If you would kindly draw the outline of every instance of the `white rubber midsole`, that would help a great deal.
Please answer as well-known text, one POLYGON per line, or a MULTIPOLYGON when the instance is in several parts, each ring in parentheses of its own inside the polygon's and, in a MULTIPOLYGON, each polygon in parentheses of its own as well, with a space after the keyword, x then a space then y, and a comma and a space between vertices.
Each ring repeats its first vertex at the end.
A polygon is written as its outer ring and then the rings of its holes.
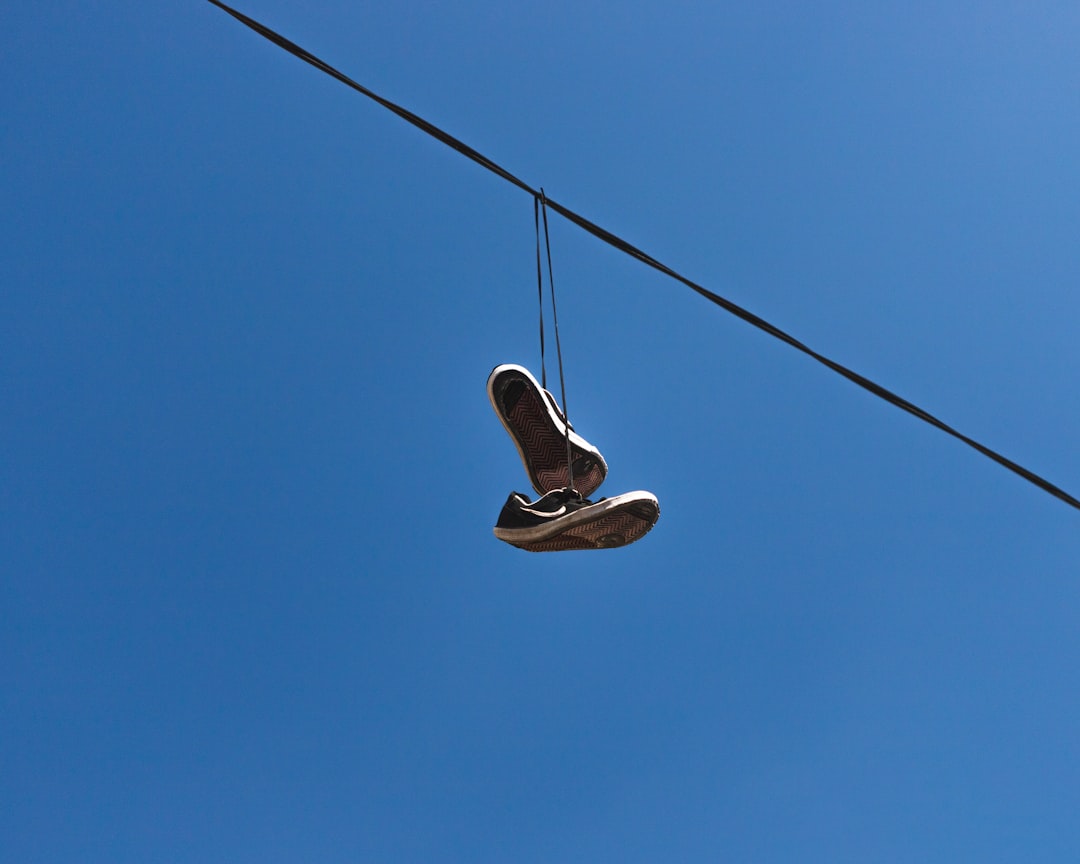
MULTIPOLYGON (((502 364, 493 370, 487 381, 487 390, 490 401, 501 423, 513 442, 522 462, 528 470, 529 460, 516 435, 503 413, 499 408, 493 389, 493 383, 498 375, 512 370, 530 382, 540 396, 548 416, 556 429, 558 437, 564 440, 568 437, 571 445, 601 466, 603 475, 607 474, 607 464, 597 449, 573 430, 562 418, 553 397, 534 377, 527 369, 517 364, 502 364)), ((543 494, 552 490, 536 489, 543 494)))
POLYGON ((658 509, 658 502, 655 496, 648 492, 638 491, 627 493, 603 500, 582 508, 567 515, 554 518, 547 522, 534 526, 519 528, 506 528, 494 527, 493 532, 498 539, 510 542, 538 542, 552 538, 574 527, 592 522, 605 515, 635 503, 650 503, 658 509))

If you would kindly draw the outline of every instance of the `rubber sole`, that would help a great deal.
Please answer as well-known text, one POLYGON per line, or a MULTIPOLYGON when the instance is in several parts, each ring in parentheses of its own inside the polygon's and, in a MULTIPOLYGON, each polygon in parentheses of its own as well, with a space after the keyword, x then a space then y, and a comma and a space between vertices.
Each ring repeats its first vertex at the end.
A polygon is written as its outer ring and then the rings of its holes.
POLYGON ((535 552, 583 550, 617 548, 635 542, 651 530, 659 518, 659 507, 656 497, 647 492, 632 492, 601 501, 544 524, 527 528, 506 529, 497 527, 493 529, 496 537, 523 550, 535 552))
MULTIPOLYGON (((487 387, 489 398, 497 415, 515 444, 534 490, 542 495, 571 485, 567 459, 567 425, 553 398, 525 368, 514 364, 504 364, 495 368, 488 378, 487 387)), ((607 475, 607 464, 597 449, 570 428, 569 432, 570 450, 573 462, 573 484, 583 497, 589 497, 601 484, 607 475)))

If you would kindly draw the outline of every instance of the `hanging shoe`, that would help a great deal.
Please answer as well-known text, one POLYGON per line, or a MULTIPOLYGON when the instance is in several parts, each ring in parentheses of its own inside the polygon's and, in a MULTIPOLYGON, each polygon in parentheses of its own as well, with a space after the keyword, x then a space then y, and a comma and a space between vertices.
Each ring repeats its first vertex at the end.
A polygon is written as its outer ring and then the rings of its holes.
MULTIPOLYGON (((566 487, 571 483, 567 466, 567 422, 551 393, 544 389, 526 369, 513 363, 496 366, 490 375, 487 384, 489 398, 502 423, 514 441, 533 487, 541 495, 566 487)), ((597 449, 569 427, 569 438, 573 464, 573 486, 587 497, 600 486, 607 474, 607 464, 597 449)))
POLYGON ((648 492, 638 491, 603 499, 593 503, 567 488, 550 492, 531 504, 521 493, 511 493, 493 530, 497 538, 524 550, 538 552, 613 548, 627 545, 643 537, 659 519, 659 508, 657 498, 648 492))

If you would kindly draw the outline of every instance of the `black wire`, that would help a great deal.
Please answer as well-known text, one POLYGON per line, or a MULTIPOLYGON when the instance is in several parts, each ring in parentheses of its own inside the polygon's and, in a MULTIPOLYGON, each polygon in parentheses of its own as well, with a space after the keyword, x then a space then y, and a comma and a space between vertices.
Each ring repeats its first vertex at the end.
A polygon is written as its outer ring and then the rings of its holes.
POLYGON ((207 0, 267 39, 290 53, 373 100, 422 130, 446 144, 514 185, 530 193, 535 197, 537 193, 527 184, 468 145, 405 108, 387 100, 348 77, 319 58, 262 24, 217 0, 207 0))
MULTIPOLYGON (((820 354, 777 327, 735 303, 686 278, 628 242, 548 197, 544 197, 544 204, 595 237, 660 272, 680 282, 723 309, 810 357, 880 398, 959 440, 1053 496, 1079 510, 1080 501, 1047 480, 951 427, 919 407, 860 374, 820 354)), ((276 45, 378 103, 451 148, 538 199, 542 194, 493 161, 458 139, 408 110, 372 92, 323 61, 260 23, 216 0, 208 0, 276 45)))

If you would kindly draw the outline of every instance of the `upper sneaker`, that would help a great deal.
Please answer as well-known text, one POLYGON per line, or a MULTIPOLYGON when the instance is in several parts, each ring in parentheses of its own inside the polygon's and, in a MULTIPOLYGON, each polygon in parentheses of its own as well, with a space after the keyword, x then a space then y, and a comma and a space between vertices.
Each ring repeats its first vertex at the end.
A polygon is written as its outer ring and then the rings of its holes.
POLYGON ((528 551, 560 551, 611 548, 627 545, 643 537, 659 519, 658 501, 651 493, 639 491, 591 502, 572 490, 561 489, 550 492, 531 504, 521 493, 511 493, 500 514, 494 533, 501 540, 528 551))
POLYGON ((513 363, 496 366, 490 375, 487 384, 489 398, 499 418, 516 445, 533 488, 542 495, 571 485, 567 451, 568 433, 573 470, 573 486, 586 497, 600 486, 607 474, 607 464, 598 450, 574 431, 567 421, 551 393, 542 387, 526 369, 513 363))

